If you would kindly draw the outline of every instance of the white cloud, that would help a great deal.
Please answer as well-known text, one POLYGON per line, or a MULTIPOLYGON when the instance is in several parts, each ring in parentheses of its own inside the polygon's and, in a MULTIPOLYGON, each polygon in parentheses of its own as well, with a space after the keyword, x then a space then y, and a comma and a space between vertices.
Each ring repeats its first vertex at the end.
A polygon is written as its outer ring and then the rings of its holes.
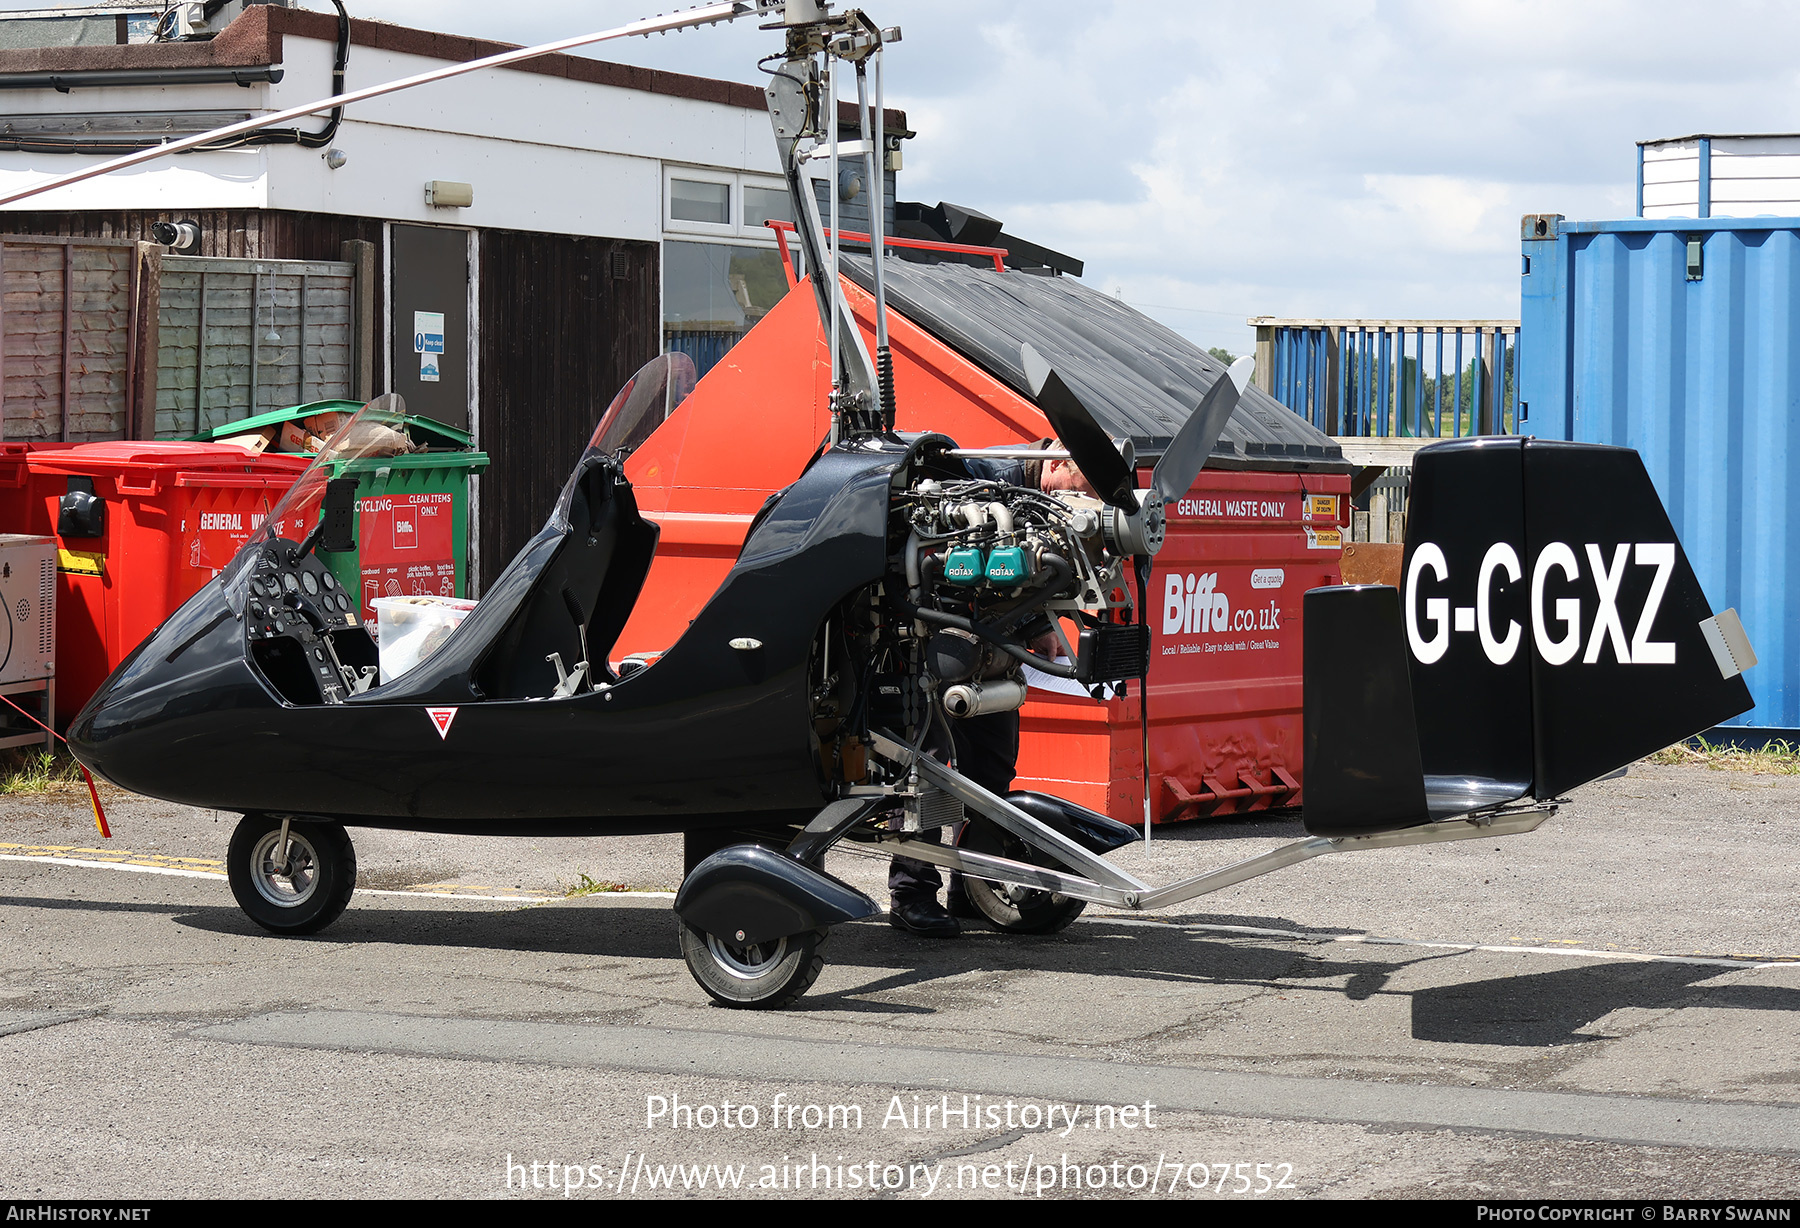
POLYGON ((1463 254, 1491 254, 1511 249, 1513 236, 1508 224, 1516 221, 1519 210, 1513 209, 1514 185, 1442 175, 1367 174, 1362 184, 1371 199, 1369 213, 1379 213, 1384 223, 1398 225, 1414 234, 1419 244, 1433 251, 1463 254))

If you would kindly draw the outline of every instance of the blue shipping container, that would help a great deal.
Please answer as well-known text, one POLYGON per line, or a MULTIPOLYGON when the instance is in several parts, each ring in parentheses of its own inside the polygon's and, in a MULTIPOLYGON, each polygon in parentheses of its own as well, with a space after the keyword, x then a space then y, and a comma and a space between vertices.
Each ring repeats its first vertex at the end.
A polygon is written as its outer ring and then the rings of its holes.
POLYGON ((1757 706, 1731 725, 1789 739, 1800 726, 1800 609, 1800 475, 1793 469, 1800 437, 1800 219, 1761 217, 1570 222, 1557 215, 1527 215, 1524 220, 1519 393, 1524 430, 1545 437, 1630 446, 1640 452, 1714 610, 1736 607, 1760 660, 1745 676, 1757 706))

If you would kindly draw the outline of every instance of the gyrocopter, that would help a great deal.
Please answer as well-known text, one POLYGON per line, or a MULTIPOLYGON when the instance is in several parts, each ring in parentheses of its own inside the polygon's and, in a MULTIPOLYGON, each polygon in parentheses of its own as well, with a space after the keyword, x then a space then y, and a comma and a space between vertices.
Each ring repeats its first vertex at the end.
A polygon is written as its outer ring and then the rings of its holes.
MULTIPOLYGON (((1402 588, 1341 585, 1306 593, 1305 839, 1199 877, 1154 887, 1107 859, 1139 830, 1042 792, 991 793, 930 752, 951 722, 1022 705, 1025 667, 1086 684, 1144 685, 1153 646, 1143 583, 1164 536, 1164 505, 1189 491, 1237 403, 1247 370, 1207 372, 1208 390, 1156 462, 1148 486, 1052 364, 1028 347, 1019 355, 1036 401, 1095 495, 1041 492, 977 476, 973 454, 942 434, 897 432, 880 258, 872 262, 877 328, 872 356, 844 298, 813 184, 838 158, 834 73, 856 70, 868 160, 882 147, 879 61, 894 32, 812 0, 738 0, 356 91, 164 147, 164 153, 429 81, 611 38, 758 16, 785 40, 767 88, 769 112, 832 365, 831 435, 754 520, 735 563, 683 635, 652 661, 611 659, 657 550, 658 527, 639 512, 624 461, 677 407, 694 379, 682 354, 654 358, 609 405, 543 527, 432 653, 383 682, 375 642, 317 552, 348 549, 356 479, 330 476, 404 426, 398 398, 377 398, 344 424, 238 555, 122 664, 70 726, 70 742, 81 762, 123 789, 242 816, 227 857, 231 885, 246 914, 276 934, 314 933, 342 914, 356 885, 350 827, 516 836, 684 833, 694 854, 675 903, 683 953, 701 988, 728 1006, 776 1007, 795 1001, 815 980, 830 927, 879 914, 879 904, 823 868, 832 849, 903 855, 961 871, 1000 929, 1045 933, 1090 904, 1159 909, 1322 854, 1522 833, 1541 825, 1566 791, 1750 707, 1741 671, 1755 660, 1733 612, 1713 615, 1635 452, 1514 437, 1450 441, 1417 453, 1402 588), (936 829, 960 825, 964 839, 940 845, 936 829)), ((40 191, 147 158, 139 153, 39 186, 40 191)))

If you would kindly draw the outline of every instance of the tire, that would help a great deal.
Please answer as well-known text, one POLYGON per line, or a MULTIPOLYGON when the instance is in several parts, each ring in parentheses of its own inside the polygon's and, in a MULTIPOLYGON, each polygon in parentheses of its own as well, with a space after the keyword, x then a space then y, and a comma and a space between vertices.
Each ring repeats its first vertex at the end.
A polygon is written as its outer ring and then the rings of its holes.
MULTIPOLYGON (((994 927, 1006 933, 1043 935, 1058 932, 1073 922, 1085 909, 1086 901, 1039 889, 991 882, 964 871, 961 881, 970 904, 994 927)), ((987 820, 975 818, 964 832, 958 846, 967 850, 1059 870, 1066 868, 987 820)))
POLYGON ((706 993, 725 1007, 748 1009, 779 1009, 798 999, 814 983, 825 962, 819 953, 829 932, 821 929, 754 946, 740 947, 683 922, 680 926, 680 947, 692 975, 706 993))
POLYGON ((246 915, 263 928, 281 935, 305 935, 324 929, 342 914, 353 895, 357 874, 354 848, 342 824, 328 821, 292 821, 289 830, 289 873, 277 873, 274 863, 283 820, 267 814, 249 814, 242 819, 233 833, 227 856, 228 877, 235 898, 246 915))

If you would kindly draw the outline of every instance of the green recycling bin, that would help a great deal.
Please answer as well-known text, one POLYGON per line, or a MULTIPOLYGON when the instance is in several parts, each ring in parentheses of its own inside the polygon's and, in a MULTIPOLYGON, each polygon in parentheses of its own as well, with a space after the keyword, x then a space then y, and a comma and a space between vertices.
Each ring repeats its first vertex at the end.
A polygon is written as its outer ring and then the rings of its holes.
MULTIPOLYGON (((410 595, 467 596, 468 588, 470 477, 490 464, 487 454, 470 450, 471 438, 465 431, 422 417, 405 417, 406 432, 415 446, 424 445, 426 451, 335 463, 331 477, 358 477, 355 552, 319 553, 347 592, 360 593, 363 618, 372 622, 376 616, 371 603, 378 597, 410 595)), ((323 400, 254 416, 215 427, 194 439, 212 441, 294 427, 320 414, 354 413, 362 403, 348 400, 323 400)))

